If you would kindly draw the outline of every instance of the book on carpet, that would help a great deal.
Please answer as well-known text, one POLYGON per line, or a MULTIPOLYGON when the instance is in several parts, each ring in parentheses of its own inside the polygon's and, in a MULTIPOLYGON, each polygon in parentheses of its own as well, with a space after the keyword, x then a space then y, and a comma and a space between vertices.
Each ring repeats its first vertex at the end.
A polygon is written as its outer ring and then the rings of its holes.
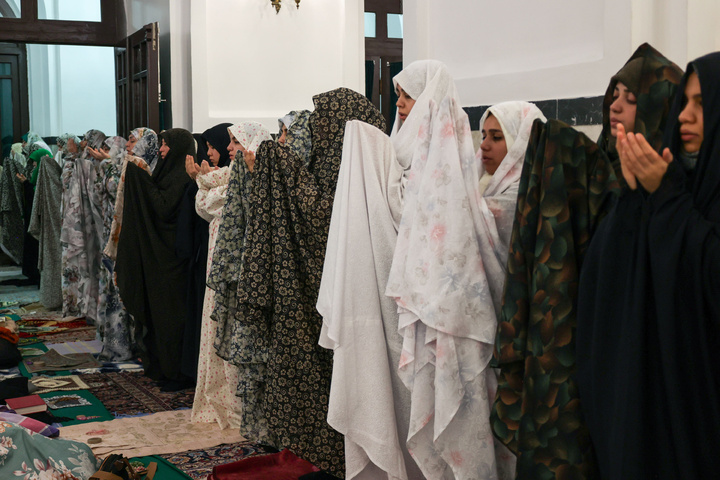
POLYGON ((12 398, 6 400, 7 406, 12 409, 18 414, 23 415, 47 411, 48 407, 44 400, 38 395, 36 394, 27 396, 12 398))

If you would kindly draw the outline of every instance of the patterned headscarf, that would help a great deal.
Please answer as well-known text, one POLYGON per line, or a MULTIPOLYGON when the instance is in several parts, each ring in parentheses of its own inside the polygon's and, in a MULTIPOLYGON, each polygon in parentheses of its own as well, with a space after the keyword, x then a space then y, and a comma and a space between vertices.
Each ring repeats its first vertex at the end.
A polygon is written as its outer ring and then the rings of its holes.
POLYGON ((142 158, 152 170, 157 162, 159 151, 159 143, 157 135, 153 130, 145 127, 140 127, 131 131, 131 135, 137 139, 137 143, 134 148, 132 153, 136 156, 142 158))
POLYGON ((304 160, 305 164, 309 162, 310 155, 312 148, 312 133, 309 126, 311 112, 307 110, 293 111, 287 115, 294 117, 288 129, 286 140, 286 145, 297 155, 304 160))
POLYGON ((622 69, 612 77, 603 101, 603 129, 597 144, 609 155, 617 177, 621 184, 625 183, 620 168, 619 158, 615 145, 615 137, 611 136, 610 107, 613 102, 614 90, 618 82, 622 82, 637 98, 637 106, 634 133, 641 133, 656 150, 660 149, 671 103, 683 74, 680 68, 647 43, 643 43, 634 53, 622 69))
POLYGON ((261 124, 257 122, 243 122, 238 124, 228 127, 228 132, 238 140, 246 151, 255 153, 262 142, 268 140, 273 140, 268 130, 261 124))
POLYGON ((10 158, 14 160, 23 167, 25 167, 27 160, 26 156, 23 154, 23 150, 22 143, 16 143, 11 146, 10 158))
POLYGON ((34 150, 30 150, 33 145, 38 144, 41 146, 39 147, 47 150, 51 150, 49 146, 47 145, 39 134, 33 131, 30 131, 24 135, 23 134, 22 140, 26 143, 23 147, 23 153, 26 157, 30 155, 34 150))
POLYGON ((127 140, 121 136, 112 136, 106 138, 103 143, 110 148, 109 154, 111 159, 113 163, 119 166, 122 162, 125 156, 125 148, 127 140))
POLYGON ((70 139, 74 139, 73 140, 76 146, 79 146, 81 140, 76 135, 67 133, 60 135, 57 139, 57 146, 62 150, 63 155, 67 155, 71 152, 68 151, 68 143, 70 139))
POLYGON ((91 129, 85 133, 83 139, 87 142, 87 146, 96 149, 100 149, 104 141, 108 137, 104 133, 100 131, 95 129, 91 129))

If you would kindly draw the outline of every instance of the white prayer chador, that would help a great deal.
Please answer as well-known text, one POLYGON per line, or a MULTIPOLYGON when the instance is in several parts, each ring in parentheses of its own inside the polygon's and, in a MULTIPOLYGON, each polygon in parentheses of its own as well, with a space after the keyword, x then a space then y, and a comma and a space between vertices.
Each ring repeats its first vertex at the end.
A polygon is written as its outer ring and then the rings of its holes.
MULTIPOLYGON (((349 121, 346 126, 342 157, 317 305, 323 321, 319 345, 333 350, 333 371, 328 412, 328 424, 345 435, 346 479, 384 479, 401 480, 423 478, 404 446, 405 440, 397 426, 398 415, 403 416, 403 407, 398 405, 396 392, 409 401, 408 391, 396 376, 402 341, 397 332, 398 313, 395 302, 384 294, 393 254, 402 207, 400 180, 405 169, 398 163, 389 137, 375 127, 359 121, 349 121)), ((404 416, 409 418, 409 408, 405 408, 404 416)), ((406 431, 408 418, 404 418, 406 431)))
MULTIPOLYGON (((526 151, 533 123, 538 119, 545 123, 546 119, 536 105, 527 102, 513 101, 494 105, 485 112, 480 121, 481 131, 489 114, 493 115, 498 121, 505 137, 508 152, 489 182, 478 202, 482 221, 480 238, 484 240, 480 245, 483 262, 497 316, 499 317, 501 308, 510 238, 515 215, 519 185, 526 151)), ((477 152, 481 176, 486 173, 482 159, 482 149, 477 152)))
POLYGON ((452 80, 442 63, 426 61, 411 65, 393 80, 417 101, 403 125, 393 132, 393 144, 411 159, 404 196, 405 204, 386 294, 394 298, 399 306, 399 328, 403 338, 402 356, 399 365, 400 376, 411 392, 411 411, 407 447, 427 479, 493 479, 512 474, 512 456, 499 447, 497 453, 489 422, 490 408, 496 386, 495 373, 487 367, 492 354, 497 321, 490 284, 503 279, 489 278, 483 261, 485 255, 497 256, 484 224, 479 189, 480 159, 475 156, 468 118, 460 106, 452 80))
MULTIPOLYGON (((215 291, 206 287, 205 292, 201 324, 200 345, 196 386, 191 418, 194 423, 217 422, 221 428, 240 428, 241 424, 242 403, 236 392, 239 379, 239 369, 218 356, 214 347, 216 332, 216 323, 211 317, 215 303, 215 291)), ((209 235, 207 265, 207 272, 210 272, 218 233, 221 224, 233 162, 238 160, 233 159, 230 165, 197 176, 196 213, 209 223, 209 235)), ((235 137, 246 150, 254 153, 262 142, 272 139, 267 129, 257 122, 244 122, 227 128, 229 132, 235 137)))

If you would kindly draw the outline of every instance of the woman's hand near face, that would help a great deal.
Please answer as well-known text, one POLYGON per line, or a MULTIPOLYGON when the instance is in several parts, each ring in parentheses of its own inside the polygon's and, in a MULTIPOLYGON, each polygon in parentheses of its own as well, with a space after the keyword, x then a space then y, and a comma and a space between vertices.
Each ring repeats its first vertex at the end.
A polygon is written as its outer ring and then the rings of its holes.
POLYGON ((255 157, 256 159, 254 152, 246 151, 243 153, 243 157, 250 172, 253 172, 255 161, 255 157))
POLYGON ((189 175, 191 179, 195 180, 197 176, 200 172, 200 167, 195 163, 194 159, 191 155, 187 155, 185 162, 186 173, 189 175))
POLYGON ((668 148, 664 149, 662 157, 653 149, 642 134, 625 133, 624 129, 619 124, 617 141, 623 174, 631 189, 637 188, 635 177, 645 190, 652 194, 658 188, 667 169, 673 157, 668 148), (629 181, 626 171, 632 176, 633 182, 629 181))
POLYGON ((96 149, 89 147, 87 147, 87 151, 89 152, 91 156, 97 160, 101 160, 108 159, 110 158, 110 154, 101 149, 96 149))

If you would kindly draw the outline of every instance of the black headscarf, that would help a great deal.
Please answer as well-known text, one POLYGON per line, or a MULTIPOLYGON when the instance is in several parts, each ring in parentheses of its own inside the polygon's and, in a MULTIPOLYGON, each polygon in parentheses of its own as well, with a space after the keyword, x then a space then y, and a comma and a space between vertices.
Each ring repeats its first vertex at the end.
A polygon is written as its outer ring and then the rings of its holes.
POLYGON ((720 345, 720 198, 720 52, 694 60, 682 80, 669 115, 666 142, 674 157, 658 189, 649 196, 640 189, 626 192, 602 224, 592 242, 581 277, 578 301, 578 379, 582 402, 603 478, 715 478, 718 470, 717 453, 720 449, 720 366, 716 357, 720 345), (703 97, 704 137, 695 171, 686 170, 679 159, 681 152, 678 116, 684 105, 684 91, 690 72, 698 73, 703 97))
POLYGON ((186 277, 186 261, 178 257, 175 250, 176 226, 180 203, 187 184, 190 180, 185 170, 185 159, 188 154, 195 155, 195 143, 191 133, 182 129, 171 129, 159 135, 170 148, 165 158, 159 158, 151 176, 133 164, 128 163, 125 175, 125 195, 123 223, 118 245, 116 266, 117 282, 123 302, 136 323, 136 341, 143 341, 144 349, 143 358, 146 375, 156 379, 180 380, 180 371, 183 331, 185 316, 186 277))
POLYGON ((203 132, 202 136, 202 140, 207 142, 220 153, 220 159, 217 166, 222 167, 229 166, 231 160, 227 148, 230 142, 230 138, 228 128, 233 125, 230 123, 221 123, 203 132))
POLYGON ((610 107, 613 102, 614 90, 618 82, 622 82, 637 98, 637 105, 634 132, 643 134, 652 146, 658 151, 661 146, 671 103, 683 72, 680 68, 647 43, 643 43, 633 54, 627 62, 611 79, 603 100, 603 129, 597 144, 609 155, 617 177, 621 184, 625 184, 620 168, 619 158, 615 145, 615 137, 611 136, 610 107))

